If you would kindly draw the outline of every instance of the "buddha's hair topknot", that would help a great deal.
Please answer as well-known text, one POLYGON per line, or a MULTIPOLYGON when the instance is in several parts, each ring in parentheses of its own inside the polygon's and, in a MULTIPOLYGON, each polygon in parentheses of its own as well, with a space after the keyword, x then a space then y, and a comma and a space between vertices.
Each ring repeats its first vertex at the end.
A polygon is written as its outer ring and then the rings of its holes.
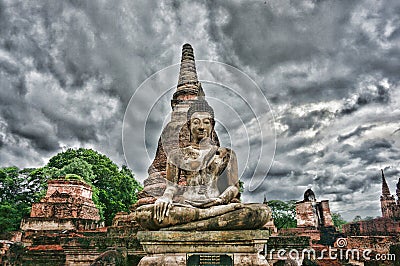
POLYGON ((190 107, 187 113, 187 121, 189 121, 192 115, 197 112, 205 112, 209 113, 213 120, 214 118, 214 111, 211 106, 209 106, 207 102, 204 100, 198 100, 194 102, 193 102, 190 107))

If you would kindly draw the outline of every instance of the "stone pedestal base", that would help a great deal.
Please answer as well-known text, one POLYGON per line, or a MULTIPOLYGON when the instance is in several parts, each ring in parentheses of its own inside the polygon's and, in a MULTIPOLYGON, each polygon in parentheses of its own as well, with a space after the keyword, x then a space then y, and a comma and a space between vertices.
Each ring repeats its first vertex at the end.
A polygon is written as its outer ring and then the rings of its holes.
POLYGON ((264 230, 239 230, 235 231, 194 231, 190 232, 186 231, 142 231, 137 234, 138 239, 142 245, 144 250, 148 254, 140 261, 139 266, 173 265, 186 266, 186 257, 188 253, 233 254, 234 261, 234 265, 269 265, 264 256, 260 254, 269 237, 269 232, 264 230))

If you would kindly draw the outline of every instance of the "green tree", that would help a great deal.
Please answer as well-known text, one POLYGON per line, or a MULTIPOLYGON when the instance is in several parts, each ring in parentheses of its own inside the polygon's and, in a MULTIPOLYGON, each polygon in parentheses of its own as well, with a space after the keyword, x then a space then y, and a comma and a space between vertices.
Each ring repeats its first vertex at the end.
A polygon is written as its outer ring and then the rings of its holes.
POLYGON ((14 231, 19 229, 20 223, 23 217, 27 215, 29 215, 30 209, 30 208, 29 204, 23 203, 16 203, 7 201, 5 202, 1 202, 0 205, 0 234, 2 234, 9 231, 14 231))
POLYGON ((16 167, 5 167, 0 169, 0 234, 10 231, 17 230, 19 227, 21 219, 25 216, 29 215, 31 204, 39 199, 39 194, 36 193, 39 189, 32 180, 28 178, 27 172, 31 171, 28 169, 24 171, 19 169, 16 167))
POLYGON ((268 205, 271 209, 272 213, 272 218, 273 216, 275 226, 279 229, 286 228, 294 228, 297 226, 296 217, 295 201, 294 200, 286 201, 274 200, 270 200, 269 202, 268 200, 268 205))
POLYGON ((331 216, 332 216, 332 220, 334 224, 334 226, 338 228, 340 232, 341 230, 342 232, 342 226, 348 222, 346 221, 345 221, 339 213, 332 213, 331 216))
POLYGON ((58 154, 51 158, 46 166, 51 173, 51 177, 63 176, 67 174, 75 174, 80 176, 93 187, 93 200, 100 210, 101 215, 104 219, 106 225, 111 225, 112 220, 117 212, 124 211, 129 211, 129 207, 137 200, 136 195, 142 188, 139 182, 136 181, 131 170, 123 165, 121 169, 107 157, 91 149, 81 149, 69 149, 64 152, 58 154))
POLYGON ((83 159, 82 159, 78 157, 71 159, 70 161, 66 161, 67 164, 62 167, 61 169, 53 168, 53 171, 51 171, 51 175, 53 178, 57 178, 61 176, 64 176, 72 174, 79 176, 85 181, 89 183, 93 182, 95 178, 95 176, 92 170, 92 165, 91 165, 83 159))
POLYGON ((92 149, 69 149, 52 157, 46 166, 39 168, 28 168, 20 170, 16 167, 10 167, 0 168, 0 233, 18 229, 22 218, 29 215, 32 203, 37 202, 45 195, 47 188, 47 180, 62 177, 69 179, 82 179, 93 187, 93 201, 99 209, 101 217, 104 219, 106 225, 111 225, 112 220, 117 212, 124 211, 129 211, 129 207, 137 201, 136 195, 142 188, 140 184, 135 179, 131 170, 124 165, 120 168, 107 157, 93 150, 92 149))

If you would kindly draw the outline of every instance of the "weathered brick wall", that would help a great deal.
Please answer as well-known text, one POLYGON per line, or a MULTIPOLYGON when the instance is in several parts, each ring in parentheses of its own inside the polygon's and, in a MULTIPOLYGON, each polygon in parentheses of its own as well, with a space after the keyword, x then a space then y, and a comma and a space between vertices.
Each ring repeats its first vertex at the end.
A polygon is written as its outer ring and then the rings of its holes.
POLYGON ((296 218, 298 227, 315 227, 315 228, 323 226, 326 227, 334 226, 332 219, 328 200, 324 200, 320 202, 305 201, 297 202, 296 205, 296 218), (319 213, 319 218, 318 216, 319 213))
POLYGON ((290 228, 286 229, 283 229, 279 230, 279 235, 282 236, 299 236, 310 237, 308 238, 312 240, 310 241, 319 241, 320 239, 320 237, 321 231, 316 229, 298 228, 290 228))
MULTIPOLYGON (((30 218, 22 219, 20 228, 24 231, 55 231, 60 232, 66 230, 77 231, 92 230, 96 230, 105 226, 103 222, 96 221, 89 219, 60 219, 37 217, 32 217, 30 218)), ((27 232, 24 232, 25 237, 27 234, 27 232)))
POLYGON ((297 202, 296 205, 296 214, 297 226, 300 227, 316 227, 316 218, 314 214, 312 202, 297 202))
POLYGON ((390 246, 399 241, 398 237, 394 236, 349 236, 351 237, 347 237, 347 245, 344 247, 347 249, 356 249, 363 250, 370 249, 374 251, 372 252, 383 254, 389 254, 390 248, 390 246))
POLYGON ((36 218, 29 218, 27 219, 23 219, 21 223, 21 230, 38 230, 36 231, 43 230, 76 230, 74 223, 70 220, 58 220, 54 219, 36 218))
MULTIPOLYGON (((281 260, 282 264, 276 264, 281 258, 282 254, 278 255, 281 249, 285 250, 286 252, 297 250, 300 255, 303 250, 310 247, 310 238, 305 236, 271 236, 268 240, 265 250, 264 249, 263 254, 268 261, 270 265, 284 265, 284 261, 281 260)), ((284 256, 290 255, 286 253, 284 256)))
POLYGON ((400 222, 387 218, 378 218, 373 220, 354 222, 355 223, 350 223, 343 225, 343 231, 345 235, 352 236, 365 236, 394 235, 400 233, 400 222))
POLYGON ((86 199, 91 201, 92 197, 92 190, 90 186, 90 185, 78 180, 70 180, 58 179, 56 180, 49 180, 48 183, 48 187, 47 192, 45 198, 51 198, 51 197, 55 191, 57 191, 62 194, 62 193, 67 194, 71 197, 77 198, 86 199))
POLYGON ((67 180, 59 179, 57 180, 52 180, 48 181, 48 189, 45 197, 38 203, 33 203, 31 211, 31 217, 55 218, 60 219, 68 219, 72 218, 83 219, 100 220, 99 212, 92 200, 92 188, 87 184, 78 180, 67 180))
POLYGON ((381 196, 381 205, 382 217, 387 218, 393 218, 395 215, 395 210, 397 207, 395 200, 393 196, 385 196, 387 197, 381 196))
POLYGON ((322 214, 323 226, 327 227, 332 226, 334 226, 333 222, 329 205, 329 201, 327 200, 322 200, 320 203, 321 208, 322 212, 322 214))
POLYGON ((69 219, 70 218, 77 218, 86 219, 99 220, 98 209, 94 205, 90 205, 86 203, 82 204, 66 203, 51 203, 42 202, 32 204, 31 217, 41 217, 48 218, 52 217, 60 219, 65 218, 69 219))

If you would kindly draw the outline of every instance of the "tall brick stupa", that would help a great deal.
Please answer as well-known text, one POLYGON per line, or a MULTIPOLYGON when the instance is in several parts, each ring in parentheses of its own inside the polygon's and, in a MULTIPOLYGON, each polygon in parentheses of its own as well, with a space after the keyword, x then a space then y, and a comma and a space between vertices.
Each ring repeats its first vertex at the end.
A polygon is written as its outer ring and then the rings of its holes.
MULTIPOLYGON (((189 132, 186 126, 186 114, 191 104, 195 101, 201 99, 205 99, 205 94, 201 84, 198 79, 193 49, 190 44, 184 44, 182 48, 182 55, 177 87, 175 92, 171 101, 171 106, 172 110, 170 122, 164 128, 159 139, 156 154, 154 159, 148 170, 148 178, 144 180, 145 189, 139 194, 139 205, 142 201, 147 202, 155 201, 155 197, 161 196, 165 190, 165 186, 159 185, 166 182, 166 174, 167 154, 170 149, 177 146, 184 147, 189 145, 189 132)), ((214 143, 219 146, 219 141, 215 130, 212 135, 214 143)))

